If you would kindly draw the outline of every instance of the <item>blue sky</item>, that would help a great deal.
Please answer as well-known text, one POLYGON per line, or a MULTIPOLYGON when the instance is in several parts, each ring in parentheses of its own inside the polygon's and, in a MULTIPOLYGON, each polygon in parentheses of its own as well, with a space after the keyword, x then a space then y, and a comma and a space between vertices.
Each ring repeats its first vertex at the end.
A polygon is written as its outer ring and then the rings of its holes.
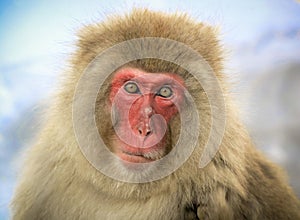
POLYGON ((269 0, 263 1, 259 0, 249 1, 227 0, 186 1, 172 0, 162 1, 158 0, 146 1, 142 3, 135 3, 131 1, 123 1, 117 0, 112 3, 101 1, 89 0, 87 5, 86 1, 73 0, 75 1, 57 0, 49 1, 17 0, 7 1, 1 1, 1 18, 0 22, 1 26, 1 36, 0 46, 1 50, 0 59, 0 65, 7 65, 17 61, 24 60, 54 53, 61 51, 61 44, 67 44, 72 42, 75 30, 79 27, 81 23, 89 23, 95 20, 99 20, 106 14, 125 11, 133 6, 146 6, 158 10, 170 11, 181 10, 186 11, 202 20, 221 25, 224 33, 226 41, 246 41, 263 31, 271 28, 276 29, 285 28, 300 24, 300 8, 294 0, 269 0))

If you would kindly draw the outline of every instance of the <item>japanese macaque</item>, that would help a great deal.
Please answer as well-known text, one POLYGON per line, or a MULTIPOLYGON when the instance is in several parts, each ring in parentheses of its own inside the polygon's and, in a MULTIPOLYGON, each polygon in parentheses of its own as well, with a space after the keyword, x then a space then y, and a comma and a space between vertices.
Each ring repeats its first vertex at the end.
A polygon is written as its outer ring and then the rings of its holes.
POLYGON ((12 219, 18 220, 95 219, 220 219, 258 220, 267 219, 300 220, 300 203, 287 182, 280 168, 270 162, 256 149, 238 117, 237 111, 230 98, 228 86, 223 71, 223 56, 216 29, 205 24, 194 21, 185 14, 167 14, 141 9, 136 9, 125 16, 114 16, 101 23, 87 26, 80 31, 76 51, 71 57, 69 70, 65 72, 64 79, 49 109, 44 125, 34 146, 28 150, 22 173, 12 203, 12 219), (183 51, 176 43, 184 45, 201 56, 209 68, 196 68, 200 73, 200 78, 191 71, 198 63, 196 58, 183 51), (227 121, 224 128, 218 123, 213 131, 219 134, 210 138, 214 119, 227 121), (129 51, 136 53, 136 59, 118 62, 128 55, 129 51), (207 152, 211 160, 203 165, 200 161, 207 152), (121 49, 116 48, 129 40, 134 40, 121 49), (213 76, 217 79, 220 91, 212 82, 213 76), (210 139, 214 145, 207 150, 206 146, 210 139), (98 138, 93 137, 93 122, 98 138), (106 51, 112 48, 114 52, 108 55, 106 51), (213 114, 221 109, 225 114, 213 114), (92 112, 93 117, 90 123, 89 114, 92 112), (168 168, 179 162, 174 169, 168 168), (221 108, 223 99, 226 108, 221 108), (146 48, 150 54, 142 53, 146 48), (135 40, 143 39, 144 44, 135 40), (151 43, 158 38, 156 45, 151 43), (221 135, 221 142, 216 141, 221 135), (92 111, 87 111, 91 107, 92 111))

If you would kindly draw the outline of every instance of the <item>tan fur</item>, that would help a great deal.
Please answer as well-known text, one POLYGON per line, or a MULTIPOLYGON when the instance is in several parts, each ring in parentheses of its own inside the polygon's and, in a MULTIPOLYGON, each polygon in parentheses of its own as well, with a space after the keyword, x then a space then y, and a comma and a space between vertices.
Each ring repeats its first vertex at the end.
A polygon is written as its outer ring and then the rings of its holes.
MULTIPOLYGON (((28 152, 21 178, 12 202, 12 216, 14 220, 57 219, 182 219, 252 219, 293 220, 300 219, 300 203, 287 183, 279 168, 264 158, 253 146, 248 134, 240 123, 234 107, 230 100, 225 78, 222 73, 222 53, 214 28, 195 22, 185 15, 177 14, 166 14, 139 9, 123 17, 116 16, 108 18, 105 22, 87 26, 79 34, 78 49, 71 59, 71 68, 65 75, 60 91, 52 104, 45 124, 36 143, 28 152), (221 82, 225 94, 227 122, 224 137, 219 151, 211 163, 203 169, 198 168, 200 156, 208 136, 208 129, 210 125, 210 107, 205 93, 199 84, 188 73, 172 64, 156 60, 143 60, 127 64, 151 72, 166 71, 178 73, 184 78, 189 91, 196 99, 201 121, 199 143, 194 153, 180 168, 170 175, 160 180, 149 183, 137 184, 119 182, 104 175, 91 166, 82 154, 76 141, 72 125, 72 100, 77 82, 86 66, 94 57, 107 48, 123 41, 141 37, 160 37, 172 39, 186 44, 201 54, 213 69, 221 82)), ((103 137, 103 131, 109 120, 98 112, 106 105, 106 93, 109 88, 109 79, 104 90, 100 91, 98 99, 99 109, 96 109, 96 117, 100 132, 103 137)), ((177 128, 179 122, 175 119, 172 126, 177 128)))

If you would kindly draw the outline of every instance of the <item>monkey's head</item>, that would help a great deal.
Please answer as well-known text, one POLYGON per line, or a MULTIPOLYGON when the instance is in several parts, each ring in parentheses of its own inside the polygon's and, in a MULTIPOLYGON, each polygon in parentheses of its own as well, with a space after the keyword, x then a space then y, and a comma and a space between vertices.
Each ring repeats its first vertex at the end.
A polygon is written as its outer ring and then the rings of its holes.
MULTIPOLYGON (((99 160, 102 166, 110 167, 109 171, 104 168, 99 170, 110 174, 121 170, 120 174, 126 176, 126 171, 135 170, 147 176, 150 169, 152 174, 178 163, 176 169, 167 168, 169 174, 181 166, 189 166, 193 165, 192 169, 198 169, 199 161, 201 154, 210 134, 210 127, 212 123, 211 112, 211 103, 208 96, 214 97, 216 89, 213 78, 217 78, 222 81, 222 62, 221 51, 215 34, 216 30, 201 23, 196 23, 185 15, 167 15, 162 13, 145 10, 134 10, 131 14, 121 17, 111 17, 107 21, 85 27, 79 34, 78 48, 71 60, 71 69, 72 73, 67 80, 67 90, 59 105, 63 106, 67 103, 73 104, 73 124, 75 119, 75 134, 79 146, 85 155, 89 162, 95 165, 91 160, 99 160), (199 54, 206 64, 199 63, 195 54, 199 54), (105 150, 99 147, 99 137, 105 146, 105 150), (89 128, 97 127, 97 135, 89 128), (91 111, 84 111, 91 106, 91 111), (169 158, 164 162, 160 162, 165 158, 169 158), (197 71, 198 77, 193 73, 197 71), (66 96, 70 102, 66 102, 66 96), (93 113, 93 117, 88 116, 93 113)), ((158 180, 164 176, 153 178, 158 180)))

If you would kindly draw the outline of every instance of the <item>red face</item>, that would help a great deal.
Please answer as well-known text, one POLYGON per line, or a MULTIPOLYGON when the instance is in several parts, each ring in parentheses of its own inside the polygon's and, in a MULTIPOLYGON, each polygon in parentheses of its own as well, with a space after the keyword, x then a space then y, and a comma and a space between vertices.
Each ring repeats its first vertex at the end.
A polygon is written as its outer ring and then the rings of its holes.
POLYGON ((116 137, 113 144, 113 152, 122 159, 129 162, 142 163, 153 161, 162 157, 165 153, 165 149, 168 125, 169 121, 179 112, 178 108, 182 102, 184 95, 184 84, 182 78, 176 74, 168 73, 147 73, 135 68, 123 68, 116 72, 113 78, 111 90, 109 97, 113 114, 115 115, 115 129, 116 137))

